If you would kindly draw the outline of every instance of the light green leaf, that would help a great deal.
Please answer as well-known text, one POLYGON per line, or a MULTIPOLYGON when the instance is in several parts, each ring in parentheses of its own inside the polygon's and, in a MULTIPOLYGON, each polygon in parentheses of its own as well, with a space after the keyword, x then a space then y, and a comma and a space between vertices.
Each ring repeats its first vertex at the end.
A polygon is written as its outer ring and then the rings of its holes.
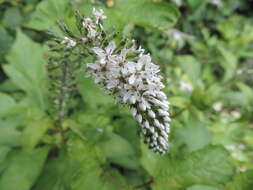
POLYGON ((211 136, 205 124, 195 119, 191 119, 187 121, 186 121, 183 127, 176 129, 175 130, 175 138, 174 136, 176 146, 180 147, 181 146, 186 146, 186 151, 187 151, 191 152, 202 148, 207 145, 211 142, 211 136))
POLYGON ((1 93, 0 94, 0 119, 3 115, 4 116, 10 112, 16 105, 16 104, 15 100, 11 97, 5 94, 1 93))
POLYGON ((43 109, 45 108, 45 84, 46 74, 45 65, 46 61, 43 58, 43 54, 44 52, 42 47, 36 43, 31 40, 25 35, 20 31, 18 31, 16 40, 9 55, 7 57, 9 64, 4 65, 4 69, 7 74, 16 85, 27 93, 32 104, 38 106, 43 109))
POLYGON ((232 78, 235 74, 236 69, 237 65, 237 57, 231 52, 229 50, 225 48, 220 45, 219 47, 218 45, 218 49, 222 56, 223 56, 221 60, 220 61, 221 66, 223 67, 225 71, 224 80, 225 81, 226 81, 232 78))
POLYGON ((177 56, 177 63, 181 66, 183 70, 188 76, 192 81, 193 82, 196 84, 198 80, 202 79, 200 78, 201 66, 197 59, 190 55, 180 55, 182 56, 177 56))
POLYGON ((112 25, 111 22, 117 26, 122 27, 128 24, 135 24, 151 29, 162 31, 168 30, 170 28, 175 24, 179 16, 179 13, 176 7, 172 4, 165 2, 153 2, 149 0, 137 0, 139 1, 131 0, 126 1, 118 1, 115 6, 110 9, 106 10, 106 14, 108 15, 108 20, 106 20, 107 24, 112 25))
POLYGON ((8 165, 8 160, 6 158, 8 154, 11 150, 12 149, 8 146, 4 146, 0 145, 0 175, 8 165))
POLYGON ((39 148, 28 152, 18 151, 13 151, 8 158, 10 163, 9 164, 8 168, 6 168, 3 174, 0 179, 0 189, 3 190, 30 190, 31 186, 32 186, 39 175, 43 166, 45 160, 47 156, 48 150, 48 148, 43 147, 45 148, 39 148))
POLYGON ((215 187, 203 185, 195 185, 193 186, 192 186, 186 189, 187 190, 221 190, 215 187))
POLYGON ((17 146, 20 142, 21 136, 21 132, 16 129, 16 128, 18 124, 18 120, 17 120, 14 118, 7 120, 0 120, 0 145, 11 146, 17 146))
POLYGON ((95 190, 99 189, 106 190, 111 190, 126 189, 127 186, 119 173, 113 171, 102 166, 105 160, 105 159, 101 153, 100 149, 95 145, 90 144, 89 142, 83 141, 79 139, 73 138, 68 142, 69 148, 69 159, 78 162, 78 169, 74 173, 76 174, 72 177, 73 181, 71 184, 71 188, 69 189, 76 190, 85 190, 83 189, 95 190))
POLYGON ((85 103, 89 103, 86 105, 93 109, 96 109, 101 106, 108 106, 109 104, 113 104, 114 101, 113 100, 112 96, 110 96, 104 93, 99 86, 92 81, 92 79, 82 77, 79 82, 81 86, 79 90, 79 91, 81 94, 85 103), (88 89, 90 90, 87 90, 88 89))
POLYGON ((31 16, 31 20, 27 23, 24 25, 27 27, 38 30, 48 30, 49 28, 53 28, 57 26, 56 21, 59 20, 67 21, 71 14, 71 5, 69 0, 45 0, 40 2, 37 6, 35 11, 31 16))
POLYGON ((232 182, 229 182, 226 186, 225 190, 251 190, 253 186, 253 170, 248 170, 248 171, 241 173, 237 174, 234 178, 232 182))
POLYGON ((43 135, 48 129, 52 127, 52 122, 48 119, 42 119, 40 120, 30 120, 22 133, 21 141, 22 147, 26 149, 33 149, 37 144, 43 135))
POLYGON ((104 139, 106 140, 100 142, 100 144, 99 144, 104 155, 112 162, 123 166, 132 169, 136 169, 138 166, 138 161, 134 151, 130 143, 120 136, 113 133, 109 133, 109 132, 105 135, 104 139))
POLYGON ((155 190, 162 190, 167 189, 176 190, 180 190, 195 184, 217 185, 221 185, 229 181, 234 173, 234 168, 230 164, 228 160, 228 154, 223 148, 219 147, 210 147, 194 152, 180 156, 175 157, 167 155, 160 158, 155 171, 153 174, 156 182, 153 186, 155 190))

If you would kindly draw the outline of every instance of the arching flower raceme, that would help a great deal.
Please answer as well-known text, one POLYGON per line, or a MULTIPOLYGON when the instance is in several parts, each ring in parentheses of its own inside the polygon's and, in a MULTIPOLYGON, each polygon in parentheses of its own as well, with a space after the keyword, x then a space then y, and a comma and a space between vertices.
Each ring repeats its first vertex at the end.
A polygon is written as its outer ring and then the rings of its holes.
POLYGON ((144 137, 144 142, 148 144, 149 148, 158 153, 162 154, 166 152, 168 148, 168 135, 170 131, 170 117, 168 111, 169 107, 169 103, 165 94, 162 90, 164 86, 162 82, 162 78, 159 74, 160 70, 159 66, 153 63, 149 54, 145 54, 142 48, 136 48, 134 41, 130 47, 123 47, 117 46, 115 42, 111 41, 105 44, 103 43, 98 43, 98 39, 102 39, 101 35, 102 26, 101 21, 107 17, 103 15, 103 11, 93 9, 93 18, 85 18, 83 22, 83 26, 87 32, 87 37, 90 41, 94 41, 92 49, 96 56, 96 60, 92 63, 87 64, 88 68, 88 75, 94 78, 94 81, 100 85, 106 93, 113 95, 117 103, 121 104, 125 104, 130 107, 132 115, 136 119, 140 126, 140 135, 144 137), (95 35, 90 35, 92 33, 95 35))

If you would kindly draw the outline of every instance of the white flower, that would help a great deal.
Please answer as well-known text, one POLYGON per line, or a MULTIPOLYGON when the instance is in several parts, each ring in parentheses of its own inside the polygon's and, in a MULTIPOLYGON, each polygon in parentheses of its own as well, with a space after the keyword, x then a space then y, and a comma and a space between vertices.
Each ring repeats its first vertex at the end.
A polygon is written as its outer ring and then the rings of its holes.
POLYGON ((173 40, 178 41, 180 41, 186 39, 192 39, 195 37, 193 36, 188 34, 180 31, 176 29, 172 29, 168 32, 169 38, 170 36, 173 40))
MULTIPOLYGON (((170 131, 170 126, 168 123, 170 119, 168 111, 169 107, 169 103, 167 100, 166 94, 161 91, 165 87, 161 81, 163 79, 159 74, 160 70, 159 66, 153 63, 149 54, 144 54, 145 50, 141 47, 137 48, 134 42, 132 47, 119 49, 114 42, 110 42, 106 47, 99 42, 99 38, 96 37, 91 41, 97 41, 92 49, 96 56, 96 62, 87 64, 89 75, 94 78, 95 82, 99 83, 105 92, 114 95, 116 102, 120 104, 126 104, 130 106, 132 116, 138 121, 140 128, 140 135, 144 137, 144 142, 147 143, 150 148, 156 152, 162 154, 166 152, 168 148, 168 134, 170 131)), ((93 20, 84 20, 84 26, 88 31, 95 30, 96 35, 99 35, 98 27, 93 26, 93 20)), ((101 10, 98 11, 94 9, 93 14, 96 20, 95 24, 106 18, 101 10)), ((88 36, 86 37, 90 38, 92 37, 88 36)))
POLYGON ((187 92, 191 92, 193 89, 192 85, 191 84, 184 81, 180 81, 180 90, 187 92))
POLYGON ((91 18, 85 18, 82 23, 83 27, 86 28, 95 28, 96 26, 91 18))
POLYGON ((173 0, 173 2, 179 6, 183 5, 182 4, 182 0, 173 0))
POLYGON ((210 3, 218 7, 224 6, 223 5, 221 0, 220 0, 209 0, 210 3))
POLYGON ((61 41, 61 44, 66 44, 68 48, 71 48, 76 46, 76 42, 73 40, 67 37, 63 37, 65 38, 61 41))
POLYGON ((94 15, 96 20, 96 24, 100 23, 98 22, 107 18, 104 14, 104 11, 102 9, 96 10, 94 7, 93 10, 93 15, 94 15))
POLYGON ((235 118, 235 119, 239 119, 241 117, 241 113, 237 111, 234 110, 230 112, 231 116, 235 118))
POLYGON ((213 104, 212 107, 216 112, 220 112, 222 110, 223 106, 222 102, 217 102, 213 104))

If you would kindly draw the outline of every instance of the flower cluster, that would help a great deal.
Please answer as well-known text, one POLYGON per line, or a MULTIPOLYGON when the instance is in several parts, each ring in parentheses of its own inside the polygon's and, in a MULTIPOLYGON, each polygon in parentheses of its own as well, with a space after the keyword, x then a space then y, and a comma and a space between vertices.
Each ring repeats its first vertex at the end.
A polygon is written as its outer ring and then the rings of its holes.
POLYGON ((141 128, 140 133, 144 138, 145 142, 149 145, 150 148, 159 153, 165 153, 168 148, 168 135, 170 127, 168 123, 170 119, 168 111, 169 103, 165 94, 161 90, 164 86, 161 81, 162 77, 158 74, 160 70, 158 66, 153 63, 149 54, 144 54, 143 49, 136 49, 135 46, 128 49, 124 48, 119 51, 119 53, 116 52, 116 46, 114 42, 110 42, 106 48, 94 47, 93 50, 97 56, 96 62, 87 65, 90 69, 89 74, 94 78, 95 82, 101 84, 105 92, 114 95, 116 100, 118 103, 127 104, 131 107, 132 114, 140 124, 141 128))
POLYGON ((169 107, 169 103, 165 94, 162 90, 164 87, 163 83, 161 82, 162 78, 159 74, 160 71, 159 66, 153 63, 149 54, 145 54, 144 50, 141 47, 137 48, 134 41, 131 42, 131 45, 117 46, 114 41, 108 40, 105 44, 102 38, 101 32, 103 29, 101 21, 107 17, 103 15, 103 11, 94 9, 93 12, 93 17, 84 19, 82 24, 86 33, 85 39, 92 44, 91 50, 92 49, 96 56, 96 60, 92 63, 88 63, 88 75, 94 78, 95 82, 100 84, 106 93, 111 94, 115 97, 116 102, 120 104, 125 104, 129 105, 132 114, 138 122, 140 126, 140 135, 144 137, 144 142, 148 144, 149 148, 158 153, 162 154, 166 152, 168 148, 168 135, 170 131, 170 127, 169 123, 170 119, 168 111, 169 107))

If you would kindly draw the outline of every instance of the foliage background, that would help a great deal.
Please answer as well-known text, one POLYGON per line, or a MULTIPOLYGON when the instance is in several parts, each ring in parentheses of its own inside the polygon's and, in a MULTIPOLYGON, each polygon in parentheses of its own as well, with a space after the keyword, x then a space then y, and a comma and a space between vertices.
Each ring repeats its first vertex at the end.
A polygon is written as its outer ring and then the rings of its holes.
POLYGON ((0 190, 95 190, 99 189, 112 190, 148 189, 163 190, 251 190, 253 185, 253 88, 253 38, 252 1, 248 0, 162 0, 107 0, 102 1, 90 0, 0 0, 0 168, 0 190), (165 91, 171 102, 172 132, 170 136, 171 146, 170 152, 163 156, 157 155, 148 150, 137 135, 138 124, 130 115, 128 108, 115 105, 113 99, 102 92, 91 80, 84 77, 84 73, 80 73, 78 89, 79 93, 71 102, 71 113, 60 131, 56 129, 47 111, 51 105, 48 99, 48 80, 46 68, 48 50, 47 43, 49 36, 45 31, 49 30, 58 31, 56 20, 61 19, 70 26, 74 25, 73 9, 78 9, 86 15, 90 14, 92 7, 103 7, 108 17, 105 24, 108 29, 114 26, 122 35, 132 37, 152 54, 154 61, 161 66, 166 86, 165 91))

